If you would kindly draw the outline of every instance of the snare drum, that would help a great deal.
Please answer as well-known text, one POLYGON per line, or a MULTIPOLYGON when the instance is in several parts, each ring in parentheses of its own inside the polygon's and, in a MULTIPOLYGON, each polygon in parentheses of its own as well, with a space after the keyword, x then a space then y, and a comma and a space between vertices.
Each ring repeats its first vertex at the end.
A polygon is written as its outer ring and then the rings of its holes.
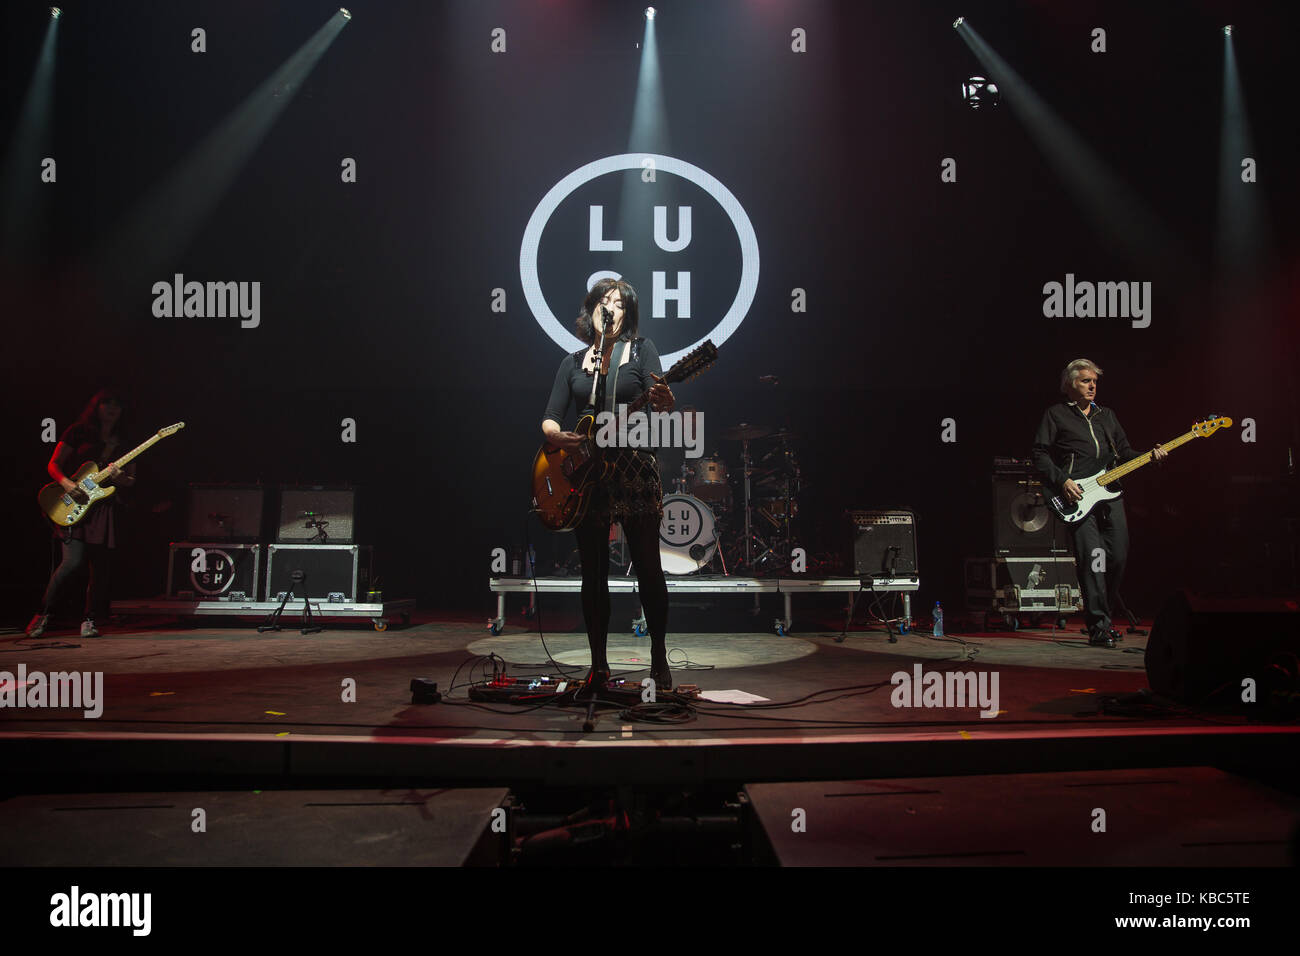
POLYGON ((664 512, 660 528, 660 546, 661 564, 665 573, 679 575, 692 573, 707 565, 712 559, 717 548, 717 538, 714 515, 708 504, 691 495, 672 494, 663 497, 664 512))
POLYGON ((701 458, 696 464, 694 470, 695 474, 692 489, 693 494, 699 498, 711 502, 718 502, 729 495, 726 464, 720 457, 701 458))

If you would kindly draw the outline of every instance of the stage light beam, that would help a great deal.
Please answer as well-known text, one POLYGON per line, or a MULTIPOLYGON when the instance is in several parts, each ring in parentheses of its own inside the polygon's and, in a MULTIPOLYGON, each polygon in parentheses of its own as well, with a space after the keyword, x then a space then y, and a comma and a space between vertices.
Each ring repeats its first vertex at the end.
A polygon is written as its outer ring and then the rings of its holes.
POLYGON ((1186 276, 1191 270, 1175 236, 1165 227, 1139 196, 1113 173, 1081 135, 1068 125, 980 35, 972 24, 964 23, 959 35, 979 61, 990 81, 995 81, 1008 108, 1013 111, 1061 179, 1100 237, 1118 246, 1132 263, 1157 270, 1160 278, 1186 276))
POLYGON ((55 87, 54 80, 58 17, 51 15, 5 159, 0 206, 0 223, 4 224, 0 238, 0 268, 9 266, 18 267, 20 263, 37 255, 40 241, 37 235, 42 225, 38 207, 44 196, 39 178, 42 158, 48 155, 52 138, 55 87))
POLYGON ((115 231, 97 253, 98 270, 106 283, 122 286, 152 275, 183 253, 313 70, 349 20, 341 10, 330 17, 313 35, 216 126, 167 177, 143 200, 121 229, 115 231))

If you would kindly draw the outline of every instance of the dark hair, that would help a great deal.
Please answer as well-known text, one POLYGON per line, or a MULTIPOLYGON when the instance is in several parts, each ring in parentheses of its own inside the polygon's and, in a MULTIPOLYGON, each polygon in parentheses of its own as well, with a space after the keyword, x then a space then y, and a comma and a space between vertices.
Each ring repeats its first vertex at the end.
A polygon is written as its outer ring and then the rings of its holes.
POLYGON ((97 413, 100 405, 106 402, 112 402, 121 406, 123 410, 115 425, 114 434, 120 437, 126 434, 127 416, 127 406, 120 393, 113 388, 102 388, 89 401, 73 425, 92 429, 98 435, 100 427, 97 413))
POLYGON ((592 321, 593 311, 611 289, 617 288, 621 295, 623 302, 624 314, 619 339, 630 339, 636 336, 639 325, 639 312, 637 295, 632 286, 624 280, 606 277, 598 280, 584 298, 581 311, 575 323, 576 334, 583 342, 594 343, 598 337, 592 321))

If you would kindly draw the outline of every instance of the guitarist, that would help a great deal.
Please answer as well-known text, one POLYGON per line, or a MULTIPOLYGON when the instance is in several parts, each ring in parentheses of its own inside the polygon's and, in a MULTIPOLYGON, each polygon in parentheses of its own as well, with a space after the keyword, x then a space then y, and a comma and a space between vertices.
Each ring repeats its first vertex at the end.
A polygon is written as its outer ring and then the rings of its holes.
MULTIPOLYGON (((116 496, 94 505, 84 520, 70 527, 55 527, 54 534, 62 543, 62 562, 52 574, 45 592, 42 612, 34 616, 26 631, 28 637, 40 637, 47 629, 51 615, 66 584, 86 563, 90 564, 90 576, 81 631, 81 637, 99 636, 96 622, 108 619, 111 557, 116 547, 116 496)), ((130 449, 124 440, 125 418, 121 397, 112 389, 102 389, 92 397, 80 416, 62 435, 47 466, 48 474, 74 497, 84 500, 86 496, 68 476, 86 461, 109 462, 103 474, 122 487, 135 485, 134 465, 120 471, 111 461, 118 453, 130 449)))
MULTIPOLYGON (((639 593, 651 639, 651 675, 659 692, 671 689, 672 679, 666 653, 667 587, 659 556, 659 532, 662 515, 662 486, 655 456, 645 449, 611 448, 598 449, 613 471, 591 491, 590 507, 575 529, 582 566, 582 605, 593 664, 583 693, 597 694, 611 675, 606 652, 610 616, 608 539, 612 521, 622 524, 638 578, 639 593)), ((653 342, 636 336, 640 318, 635 290, 625 281, 603 277, 587 293, 576 323, 576 334, 591 347, 566 356, 559 365, 541 431, 552 444, 571 451, 580 445, 584 436, 561 428, 571 404, 580 412, 592 406, 598 411, 608 408, 606 388, 614 380, 614 406, 632 403, 648 389, 652 411, 670 412, 676 402, 669 386, 662 382, 661 360, 653 342)))
MULTIPOLYGON (((1095 404, 1097 386, 1102 370, 1088 359, 1075 359, 1061 373, 1060 387, 1067 400, 1046 409, 1033 443, 1033 462, 1046 483, 1073 501, 1082 499, 1082 491, 1073 479, 1088 477, 1138 457, 1113 411, 1095 404)), ((1118 606, 1117 596, 1128 556, 1129 538, 1122 497, 1098 503, 1083 520, 1072 525, 1076 567, 1084 602, 1090 645, 1113 648, 1122 637, 1111 625, 1113 609, 1118 606), (1094 550, 1100 548, 1104 551, 1104 571, 1094 571, 1094 550)), ((1157 460, 1167 457, 1167 451, 1157 444, 1152 453, 1157 460)))

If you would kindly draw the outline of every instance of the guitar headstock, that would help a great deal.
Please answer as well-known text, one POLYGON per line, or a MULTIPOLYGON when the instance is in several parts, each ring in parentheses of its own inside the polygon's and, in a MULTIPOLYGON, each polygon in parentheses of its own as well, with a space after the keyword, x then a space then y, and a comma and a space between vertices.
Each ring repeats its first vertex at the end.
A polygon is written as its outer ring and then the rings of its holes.
POLYGON ((185 427, 185 422, 180 422, 170 426, 164 427, 157 432, 158 437, 167 437, 177 432, 185 427))
POLYGON ((664 381, 670 384, 686 381, 697 376, 716 362, 718 353, 717 348, 710 340, 706 340, 673 365, 664 376, 664 381))
POLYGON ((1192 431, 1199 437, 1207 437, 1220 428, 1225 427, 1229 427, 1233 424, 1232 419, 1225 417, 1213 417, 1212 417, 1197 423, 1192 426, 1192 431))

